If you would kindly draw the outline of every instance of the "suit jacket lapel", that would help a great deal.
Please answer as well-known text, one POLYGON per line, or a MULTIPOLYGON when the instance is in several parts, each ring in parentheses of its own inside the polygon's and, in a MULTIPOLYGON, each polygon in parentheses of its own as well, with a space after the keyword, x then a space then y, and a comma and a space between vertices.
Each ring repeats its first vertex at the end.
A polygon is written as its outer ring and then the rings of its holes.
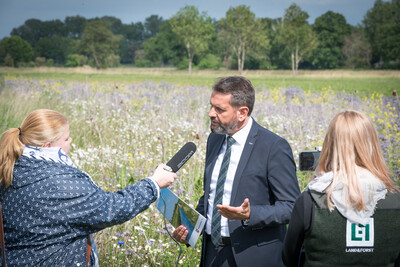
POLYGON ((230 204, 231 206, 235 198, 242 175, 243 172, 246 166, 249 159, 255 143, 257 136, 258 129, 259 125, 253 120, 252 129, 251 127, 250 131, 240 158, 238 166, 236 171, 231 194, 230 204))

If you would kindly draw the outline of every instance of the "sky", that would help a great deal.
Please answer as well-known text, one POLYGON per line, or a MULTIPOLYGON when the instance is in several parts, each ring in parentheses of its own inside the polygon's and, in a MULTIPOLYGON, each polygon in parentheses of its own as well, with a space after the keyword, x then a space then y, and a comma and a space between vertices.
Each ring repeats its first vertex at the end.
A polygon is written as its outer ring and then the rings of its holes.
POLYGON ((373 7, 375 0, 139 0, 22 0, 0 0, 0 39, 10 36, 12 29, 21 26, 28 19, 34 18, 44 21, 58 19, 62 21, 68 16, 73 16, 80 15, 87 19, 105 16, 111 16, 121 19, 122 23, 127 24, 139 22, 144 22, 146 18, 152 15, 156 15, 160 16, 164 19, 168 19, 178 12, 178 10, 186 5, 192 5, 197 7, 201 13, 204 11, 211 17, 217 20, 225 16, 227 10, 231 7, 235 7, 239 5, 244 5, 249 6, 251 11, 255 13, 256 17, 278 18, 283 16, 286 10, 292 3, 296 3, 301 9, 309 14, 308 23, 313 24, 315 19, 330 10, 331 11, 342 14, 346 19, 347 23, 354 25, 361 24, 366 12, 373 7))

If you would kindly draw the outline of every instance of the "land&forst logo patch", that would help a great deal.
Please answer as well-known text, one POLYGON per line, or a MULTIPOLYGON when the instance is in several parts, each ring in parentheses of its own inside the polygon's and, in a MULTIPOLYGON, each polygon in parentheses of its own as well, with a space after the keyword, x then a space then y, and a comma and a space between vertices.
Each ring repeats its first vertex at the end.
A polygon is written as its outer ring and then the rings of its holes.
POLYGON ((364 225, 353 223, 347 220, 346 231, 346 252, 373 252, 374 240, 374 222, 373 218, 370 218, 367 224, 364 225))

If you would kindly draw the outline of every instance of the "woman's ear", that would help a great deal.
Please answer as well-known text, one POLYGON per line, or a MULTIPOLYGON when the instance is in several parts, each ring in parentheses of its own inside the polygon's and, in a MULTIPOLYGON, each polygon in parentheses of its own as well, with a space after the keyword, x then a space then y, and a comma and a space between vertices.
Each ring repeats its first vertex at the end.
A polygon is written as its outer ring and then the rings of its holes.
POLYGON ((51 142, 47 142, 42 146, 45 147, 51 147, 51 142))

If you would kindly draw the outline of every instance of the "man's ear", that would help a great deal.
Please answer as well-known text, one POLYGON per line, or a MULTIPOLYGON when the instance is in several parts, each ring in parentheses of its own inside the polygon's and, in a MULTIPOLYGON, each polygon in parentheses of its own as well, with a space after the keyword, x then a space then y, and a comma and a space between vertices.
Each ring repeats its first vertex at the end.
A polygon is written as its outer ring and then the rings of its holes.
POLYGON ((246 106, 242 106, 238 108, 238 119, 241 123, 242 122, 246 119, 249 112, 249 108, 246 106))
POLYGON ((47 142, 42 146, 45 147, 51 147, 51 142, 47 142))

